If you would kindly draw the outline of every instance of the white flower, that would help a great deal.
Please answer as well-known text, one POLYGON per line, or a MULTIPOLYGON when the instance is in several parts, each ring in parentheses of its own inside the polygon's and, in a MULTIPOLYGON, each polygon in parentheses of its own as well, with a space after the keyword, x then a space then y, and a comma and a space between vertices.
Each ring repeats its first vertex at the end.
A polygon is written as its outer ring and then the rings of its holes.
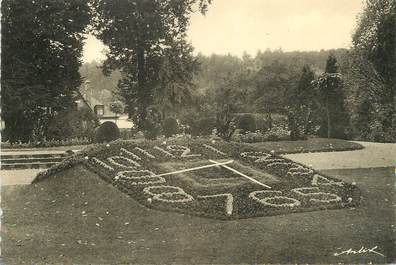
POLYGON ((106 147, 110 147, 110 145, 108 144, 106 144, 106 147))
POLYGON ((87 160, 90 158, 87 156, 85 156, 84 159, 87 160))
POLYGON ((150 198, 147 199, 148 203, 152 203, 152 199, 150 198))

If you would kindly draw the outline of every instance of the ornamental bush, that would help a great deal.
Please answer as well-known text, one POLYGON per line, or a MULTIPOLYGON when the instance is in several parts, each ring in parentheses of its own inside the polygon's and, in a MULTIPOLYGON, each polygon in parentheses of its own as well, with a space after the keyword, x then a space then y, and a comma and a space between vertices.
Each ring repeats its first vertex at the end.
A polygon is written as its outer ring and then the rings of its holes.
POLYGON ((256 121, 254 116, 250 114, 245 114, 241 116, 238 123, 238 127, 236 128, 243 130, 243 132, 252 132, 256 131, 256 121))
MULTIPOLYGON (((87 138, 91 141, 93 140, 95 132, 94 133, 95 127, 99 126, 99 121, 92 111, 88 107, 84 107, 80 109, 66 110, 60 112, 50 120, 45 132, 45 142, 56 141, 68 141, 75 138, 87 138)), ((43 139, 39 141, 44 142, 43 139)))
POLYGON ((193 136, 206 136, 211 135, 213 130, 215 127, 216 122, 215 118, 205 113, 189 113, 189 115, 187 115, 182 119, 182 123, 183 123, 185 127, 185 131, 183 131, 187 134, 191 134, 193 136))
POLYGON ((145 121, 144 122, 144 131, 143 129, 144 138, 148 140, 156 140, 159 135, 160 135, 161 131, 161 124, 158 117, 154 114, 153 115, 152 113, 147 116, 145 121))
POLYGON ((274 126, 269 130, 267 131, 263 134, 265 139, 268 141, 274 141, 285 140, 289 140, 290 136, 290 130, 286 127, 288 126, 274 126))
POLYGON ((109 121, 105 121, 101 126, 96 129, 95 134, 95 142, 98 143, 108 142, 113 141, 120 138, 120 131, 118 127, 115 123, 109 121))
POLYGON ((165 136, 166 137, 170 137, 178 133, 179 131, 179 126, 177 120, 174 118, 170 117, 166 119, 165 120, 163 123, 163 133, 165 136))

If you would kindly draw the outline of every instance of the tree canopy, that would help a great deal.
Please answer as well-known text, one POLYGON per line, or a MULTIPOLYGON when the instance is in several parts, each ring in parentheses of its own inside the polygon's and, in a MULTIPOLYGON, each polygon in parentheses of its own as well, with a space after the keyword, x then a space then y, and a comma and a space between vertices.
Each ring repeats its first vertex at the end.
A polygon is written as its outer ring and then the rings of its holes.
POLYGON ((157 88, 174 90, 179 85, 170 85, 170 83, 180 84, 182 82, 187 86, 186 79, 189 78, 192 65, 190 53, 192 47, 185 41, 190 16, 196 9, 204 13, 212 0, 92 0, 95 12, 94 23, 94 34, 109 47, 106 59, 103 66, 104 72, 109 72, 115 69, 121 69, 122 77, 119 86, 127 104, 127 109, 131 112, 136 111, 135 122, 139 127, 143 127, 148 107, 155 103, 154 96, 157 88), (166 67, 167 75, 162 71, 166 67), (175 58, 183 59, 176 62, 175 58), (187 71, 178 72, 182 69, 187 71))
POLYGON ((396 5, 395 1, 387 0, 367 0, 365 8, 358 21, 358 25, 353 35, 353 46, 348 58, 346 72, 351 90, 349 96, 349 100, 353 114, 352 121, 358 137, 366 140, 383 141, 396 141, 396 74, 396 5))
POLYGON ((18 0, 4 0, 1 6, 2 16, 1 20, 2 36, 1 84, 2 88, 2 116, 6 126, 5 137, 12 141, 27 141, 35 138, 39 139, 45 136, 46 123, 52 116, 73 104, 73 94, 79 88, 81 81, 79 69, 84 37, 83 33, 90 20, 89 8, 87 2, 83 0, 57 1, 43 0, 26 1, 18 0))

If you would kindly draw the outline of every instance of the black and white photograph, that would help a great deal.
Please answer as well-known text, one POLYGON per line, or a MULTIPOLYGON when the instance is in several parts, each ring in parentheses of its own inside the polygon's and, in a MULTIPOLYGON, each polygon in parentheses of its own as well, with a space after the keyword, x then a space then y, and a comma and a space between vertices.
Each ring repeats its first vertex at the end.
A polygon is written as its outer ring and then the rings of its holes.
POLYGON ((396 264, 396 0, 1 0, 0 206, 0 265, 38 264, 396 264))

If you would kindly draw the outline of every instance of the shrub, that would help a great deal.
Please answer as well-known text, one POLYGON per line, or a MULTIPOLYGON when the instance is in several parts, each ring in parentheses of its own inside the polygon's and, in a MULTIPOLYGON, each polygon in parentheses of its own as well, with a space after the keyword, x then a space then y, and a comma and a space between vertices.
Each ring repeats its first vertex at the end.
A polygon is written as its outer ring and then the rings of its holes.
POLYGON ((158 126, 149 126, 151 127, 145 126, 146 128, 146 130, 144 130, 144 138, 148 140, 156 140, 158 136, 160 133, 160 127, 158 126))
POLYGON ((70 110, 59 112, 49 123, 48 127, 46 131, 46 137, 45 137, 47 141, 56 140, 63 140, 77 138, 87 138, 93 141, 94 135, 94 128, 98 126, 99 122, 97 118, 89 108, 85 107, 77 110, 70 110))
POLYGON ((188 113, 190 114, 186 115, 182 121, 185 127, 185 131, 183 131, 187 134, 191 134, 193 136, 206 136, 211 135, 213 130, 215 127, 216 122, 215 118, 208 115, 204 113, 188 113))
POLYGON ((166 137, 170 137, 178 133, 179 129, 178 123, 176 119, 171 117, 166 119, 165 120, 163 124, 163 133, 165 136, 166 137))
POLYGON ((269 141, 288 140, 290 137, 290 130, 285 126, 274 126, 269 130, 267 131, 263 134, 265 139, 268 141, 269 141))
POLYGON ((120 131, 116 124, 112 122, 108 121, 105 121, 101 126, 96 129, 95 134, 95 142, 98 143, 108 142, 113 141, 120 138, 120 131))
POLYGON ((264 136, 260 131, 255 131, 257 132, 238 133, 235 133, 232 138, 233 141, 248 143, 264 142, 266 140, 264 136))
POLYGON ((274 126, 270 129, 264 132, 259 132, 261 131, 242 133, 240 132, 236 133, 232 136, 232 140, 238 142, 250 143, 261 142, 270 141, 289 140, 290 138, 290 132, 287 127, 283 126, 274 126))
POLYGON ((117 115, 123 113, 124 109, 124 107, 122 103, 118 101, 117 101, 110 103, 110 111, 111 111, 117 115))
POLYGON ((242 130, 244 132, 252 132, 256 131, 256 121, 254 116, 250 114, 245 114, 241 116, 238 123, 238 127, 237 128, 242 130))
POLYGON ((143 131, 145 139, 152 140, 158 139, 157 138, 161 131, 161 127, 159 122, 150 118, 147 118, 145 122, 144 123, 144 131, 143 131))

